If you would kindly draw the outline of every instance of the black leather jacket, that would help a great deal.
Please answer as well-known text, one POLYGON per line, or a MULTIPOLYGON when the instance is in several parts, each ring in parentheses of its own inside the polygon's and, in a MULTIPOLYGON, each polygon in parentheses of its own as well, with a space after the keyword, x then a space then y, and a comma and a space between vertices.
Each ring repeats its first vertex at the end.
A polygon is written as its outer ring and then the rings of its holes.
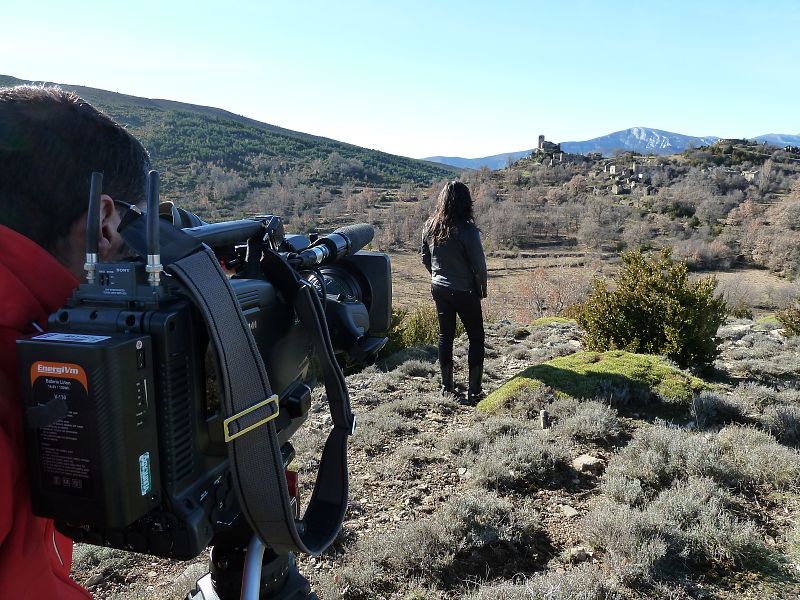
POLYGON ((464 222, 457 229, 443 244, 435 245, 429 242, 427 230, 423 231, 421 254, 423 263, 432 276, 432 284, 462 291, 476 291, 482 299, 486 297, 487 283, 487 268, 479 231, 473 222, 464 222))

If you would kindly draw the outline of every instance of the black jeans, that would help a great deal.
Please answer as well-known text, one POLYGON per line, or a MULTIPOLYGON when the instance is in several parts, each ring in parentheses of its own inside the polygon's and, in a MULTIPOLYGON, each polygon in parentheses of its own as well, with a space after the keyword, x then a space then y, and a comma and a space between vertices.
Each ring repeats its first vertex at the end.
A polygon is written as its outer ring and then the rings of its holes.
POLYGON ((483 324, 481 304, 479 296, 476 292, 460 291, 437 285, 432 285, 432 295, 436 305, 440 331, 438 344, 439 362, 443 365, 451 364, 453 360, 453 342, 455 337, 456 323, 456 315, 459 316, 466 330, 469 340, 468 364, 473 366, 482 365, 485 352, 484 348, 485 334, 483 324))

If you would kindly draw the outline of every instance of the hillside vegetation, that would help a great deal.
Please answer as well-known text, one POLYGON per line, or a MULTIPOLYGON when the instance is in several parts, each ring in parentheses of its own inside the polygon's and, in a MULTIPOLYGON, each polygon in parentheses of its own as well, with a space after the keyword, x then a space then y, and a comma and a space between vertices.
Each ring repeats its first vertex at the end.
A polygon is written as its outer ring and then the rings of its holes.
MULTIPOLYGON (((452 177, 456 171, 450 167, 393 155, 270 125, 218 109, 165 100, 141 98, 87 87, 62 84, 61 88, 73 91, 129 128, 149 149, 154 167, 162 172, 162 196, 177 201, 185 208, 198 211, 208 218, 223 218, 249 211, 270 210, 269 203, 263 201, 274 187, 281 187, 287 178, 296 186, 329 190, 329 195, 343 186, 367 186, 380 189, 398 187, 404 184, 425 185, 436 179, 452 177)), ((0 74, 0 87, 31 83, 0 74)), ((318 209, 325 199, 318 196, 310 201, 318 209)))
MULTIPOLYGON (((763 267, 788 278, 798 277, 800 266, 800 153, 743 140, 725 140, 670 156, 643 156, 628 152, 606 159, 550 151, 531 155, 499 171, 458 171, 441 165, 391 155, 254 121, 222 110, 163 100, 152 100, 77 86, 68 86, 129 127, 151 150, 154 167, 162 171, 162 194, 211 221, 257 213, 279 214, 297 231, 331 228, 343 222, 366 221, 377 226, 376 247, 382 249, 416 249, 420 230, 443 183, 457 175, 471 187, 476 204, 476 216, 488 248, 497 252, 559 247, 601 252, 669 247, 693 269, 702 270, 749 266, 763 267)), ((0 86, 23 83, 11 77, 0 76, 0 86)))

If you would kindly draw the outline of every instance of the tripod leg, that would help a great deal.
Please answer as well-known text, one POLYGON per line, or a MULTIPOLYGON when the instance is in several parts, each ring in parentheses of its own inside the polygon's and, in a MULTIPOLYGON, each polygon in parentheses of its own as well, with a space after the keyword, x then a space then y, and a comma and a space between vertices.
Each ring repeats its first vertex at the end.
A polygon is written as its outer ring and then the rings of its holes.
POLYGON ((226 565, 225 569, 213 571, 197 581, 195 589, 186 596, 186 600, 276 600, 319 600, 311 590, 308 581, 298 571, 294 557, 291 553, 276 555, 270 551, 265 557, 265 545, 254 534, 245 553, 243 546, 232 552, 224 552, 218 562, 226 565))
POLYGON ((259 600, 261 583, 262 564, 265 548, 264 544, 258 535, 254 533, 249 543, 245 560, 244 571, 242 581, 242 588, 240 600, 259 600))

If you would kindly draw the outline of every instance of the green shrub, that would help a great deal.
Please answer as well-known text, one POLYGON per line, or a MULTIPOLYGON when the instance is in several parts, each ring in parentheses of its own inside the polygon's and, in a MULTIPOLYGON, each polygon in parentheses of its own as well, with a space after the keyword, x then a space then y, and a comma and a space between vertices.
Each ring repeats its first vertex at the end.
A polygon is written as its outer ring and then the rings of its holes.
POLYGON ((639 251, 622 253, 623 269, 616 279, 613 291, 601 279, 596 279, 592 293, 577 313, 577 321, 585 331, 584 343, 588 349, 597 350, 622 349, 632 352, 665 355, 684 368, 691 366, 709 367, 718 353, 717 330, 726 318, 727 308, 724 299, 715 297, 716 280, 712 277, 705 277, 693 283, 688 282, 688 270, 685 262, 672 261, 670 250, 663 250, 659 256, 647 258, 639 251))
MULTIPOLYGON (((393 309, 389 333, 389 340, 382 353, 385 357, 404 349, 428 344, 433 345, 438 344, 439 328, 435 305, 430 305, 420 305, 411 311, 404 309, 393 309)), ((456 322, 456 336, 461 335, 465 331, 459 318, 456 322)))
POLYGON ((783 333, 787 337, 800 335, 800 306, 795 305, 777 313, 776 317, 784 329, 783 333))
POLYGON ((739 319, 747 319, 752 320, 754 317, 752 310, 747 303, 743 300, 739 300, 733 305, 729 305, 728 310, 728 314, 734 318, 739 319))
POLYGON ((403 323, 408 315, 408 311, 400 308, 392 308, 392 312, 388 334, 388 342, 380 353, 384 356, 389 356, 405 348, 402 344, 403 323))

